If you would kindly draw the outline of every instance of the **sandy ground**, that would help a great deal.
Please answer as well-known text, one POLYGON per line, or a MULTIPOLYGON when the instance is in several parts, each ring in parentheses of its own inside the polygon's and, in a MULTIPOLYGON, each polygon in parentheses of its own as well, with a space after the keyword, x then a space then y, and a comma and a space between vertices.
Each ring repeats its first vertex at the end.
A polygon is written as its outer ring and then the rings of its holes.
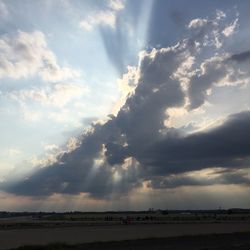
POLYGON ((199 224, 163 224, 141 225, 127 225, 93 226, 72 227, 58 228, 25 229, 5 230, 0 230, 0 249, 6 249, 13 248, 25 245, 35 245, 46 244, 56 242, 62 242, 71 244, 91 242, 102 241, 114 241, 134 239, 142 239, 156 237, 166 237, 188 235, 213 234, 240 232, 250 232, 250 223, 201 223, 199 224))

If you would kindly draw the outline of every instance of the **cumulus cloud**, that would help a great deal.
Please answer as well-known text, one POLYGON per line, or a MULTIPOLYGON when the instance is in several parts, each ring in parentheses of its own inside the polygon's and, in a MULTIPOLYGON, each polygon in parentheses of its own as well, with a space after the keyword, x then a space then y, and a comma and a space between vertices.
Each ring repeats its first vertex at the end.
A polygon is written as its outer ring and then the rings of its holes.
POLYGON ((71 67, 60 67, 57 62, 55 54, 47 47, 47 43, 44 34, 39 31, 35 31, 30 33, 19 31, 15 34, 2 35, 0 38, 0 78, 8 77, 9 78, 17 79, 39 75, 43 81, 50 82, 56 82, 69 79, 74 78, 79 76, 79 72, 71 67))
POLYGON ((225 81, 238 81, 237 75, 243 78, 249 78, 248 74, 239 75, 240 63, 237 63, 240 59, 221 50, 221 45, 227 37, 222 31, 229 26, 226 21, 226 15, 218 11, 214 19, 199 20, 191 21, 189 25, 190 30, 190 36, 170 47, 141 52, 137 68, 128 68, 128 73, 121 79, 122 83, 130 93, 127 97, 125 102, 116 115, 110 115, 108 120, 104 123, 95 123, 79 137, 76 144, 67 151, 60 154, 55 162, 35 172, 22 181, 6 183, 5 190, 19 195, 38 195, 47 196, 56 193, 67 193, 71 194, 86 193, 92 197, 109 198, 115 195, 126 195, 132 190, 141 186, 146 182, 151 183, 152 188, 163 188, 176 187, 184 185, 202 185, 242 183, 249 185, 248 178, 245 172, 223 173, 218 176, 208 180, 203 177, 195 177, 186 174, 195 171, 201 171, 205 169, 222 168, 228 170, 245 170, 249 167, 250 147, 248 137, 250 130, 250 110, 244 111, 225 117, 223 121, 215 127, 205 130, 186 134, 176 128, 168 126, 166 122, 171 116, 170 110, 185 110, 185 112, 201 107, 207 99, 208 90, 213 91, 213 87, 225 81))
POLYGON ((95 26, 100 25, 108 26, 114 29, 116 25, 116 19, 118 12, 122 10, 125 7, 124 2, 125 1, 119 0, 109 0, 107 3, 107 9, 105 10, 95 12, 91 14, 85 19, 83 19, 80 23, 80 27, 86 30, 87 31, 91 31, 95 26))

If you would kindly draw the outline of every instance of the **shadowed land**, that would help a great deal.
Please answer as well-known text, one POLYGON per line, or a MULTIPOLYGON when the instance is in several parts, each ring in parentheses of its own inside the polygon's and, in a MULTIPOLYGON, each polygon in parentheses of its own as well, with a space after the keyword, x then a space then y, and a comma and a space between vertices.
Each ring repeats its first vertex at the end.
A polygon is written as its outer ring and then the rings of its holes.
POLYGON ((61 244, 63 243, 52 244, 45 246, 24 246, 16 249, 19 250, 83 250, 88 249, 92 250, 103 249, 116 249, 120 250, 135 249, 152 249, 156 250, 160 249, 173 250, 211 250, 250 250, 250 231, 245 233, 222 234, 187 236, 182 236, 178 237, 142 239, 136 240, 131 240, 114 242, 104 242, 88 243, 75 245, 61 244))
POLYGON ((115 225, 101 225, 69 227, 46 228, 26 229, 0 230, 0 250, 18 247, 26 245, 43 245, 58 242, 70 244, 78 244, 92 242, 117 241, 151 238, 157 238, 174 237, 186 235, 217 234, 240 232, 250 232, 250 223, 244 222, 231 222, 227 223, 187 223, 165 224, 115 225))

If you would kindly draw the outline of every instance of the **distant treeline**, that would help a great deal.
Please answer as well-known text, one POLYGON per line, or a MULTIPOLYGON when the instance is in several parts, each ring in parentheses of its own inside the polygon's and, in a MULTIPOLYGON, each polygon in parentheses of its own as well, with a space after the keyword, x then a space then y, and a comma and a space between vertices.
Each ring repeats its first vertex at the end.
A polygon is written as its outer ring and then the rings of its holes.
POLYGON ((89 211, 89 212, 76 211, 60 212, 16 212, 0 211, 0 218, 21 217, 25 216, 30 217, 37 217, 37 218, 46 216, 57 215, 99 215, 112 214, 117 215, 138 214, 161 214, 165 215, 170 214, 250 214, 250 209, 232 208, 228 209, 224 209, 206 210, 171 210, 165 209, 167 210, 158 209, 156 210, 152 209, 144 211, 113 211, 93 212, 89 211))

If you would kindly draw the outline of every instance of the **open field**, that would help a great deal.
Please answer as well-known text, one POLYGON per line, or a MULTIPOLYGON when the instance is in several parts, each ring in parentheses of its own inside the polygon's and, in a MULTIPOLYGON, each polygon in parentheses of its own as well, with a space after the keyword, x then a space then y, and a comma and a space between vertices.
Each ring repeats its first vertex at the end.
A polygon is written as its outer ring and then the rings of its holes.
POLYGON ((242 232, 250 232, 250 223, 246 222, 228 222, 226 223, 193 223, 159 224, 110 225, 101 225, 69 227, 45 228, 34 228, 36 229, 27 228, 7 230, 0 230, 0 249, 6 249, 18 247, 25 245, 41 245, 57 242, 72 244, 77 244, 81 243, 105 241, 116 241, 137 239, 154 238, 177 237, 175 236, 190 235, 215 234, 242 232))
MULTIPOLYGON (((212 211, 152 211, 130 212, 103 212, 99 213, 91 212, 44 213, 20 213, 0 212, 0 250, 20 247, 26 245, 43 245, 55 243, 74 244, 85 244, 97 242, 105 242, 116 241, 116 243, 104 243, 113 245, 118 244, 117 241, 132 240, 137 240, 134 244, 145 245, 144 241, 138 241, 138 239, 146 239, 151 238, 150 242, 154 242, 153 238, 158 238, 157 242, 161 242, 165 245, 166 238, 193 235, 229 234, 237 232, 250 232, 250 215, 249 210, 222 210, 216 210, 212 211)), ((86 249, 78 246, 67 248, 56 245, 56 249, 86 249)), ((122 244, 116 249, 124 249, 122 244)), ((44 248, 47 249, 53 249, 55 248, 44 248)), ((125 245, 131 243, 124 243, 125 245)))
POLYGON ((246 222, 250 223, 250 210, 242 210, 238 211, 230 210, 209 210, 207 211, 156 211, 126 212, 78 212, 56 213, 18 213, 0 212, 0 230, 24 229, 37 228, 73 227, 90 226, 112 225, 131 224, 135 225, 148 224, 165 224, 188 223, 227 223, 231 222, 235 223, 246 222))

